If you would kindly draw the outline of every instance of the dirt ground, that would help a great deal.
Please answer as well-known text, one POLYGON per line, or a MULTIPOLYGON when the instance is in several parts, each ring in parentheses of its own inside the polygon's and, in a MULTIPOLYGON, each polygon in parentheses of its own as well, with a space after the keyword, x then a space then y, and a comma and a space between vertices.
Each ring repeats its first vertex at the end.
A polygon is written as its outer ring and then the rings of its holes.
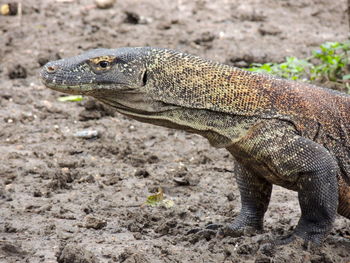
POLYGON ((239 194, 234 178, 236 172, 233 160, 225 150, 211 148, 206 140, 198 136, 145 124, 130 120, 89 99, 79 102, 58 102, 60 94, 43 87, 38 78, 38 69, 49 60, 74 55, 91 48, 101 47, 114 48, 124 46, 155 46, 177 49, 236 66, 245 66, 253 62, 280 61, 286 56, 306 57, 311 50, 326 41, 342 41, 349 36, 346 12, 346 0, 278 0, 212 1, 118 0, 113 9, 95 9, 92 0, 53 1, 27 0, 23 2, 23 14, 20 21, 18 16, 0 16, 0 262, 92 263, 99 262, 281 262, 350 262, 350 221, 338 216, 333 230, 321 248, 307 251, 297 244, 286 245, 275 250, 262 249, 267 240, 291 232, 300 215, 296 193, 275 186, 267 215, 265 216, 265 233, 232 238, 204 237, 188 233, 190 229, 202 227, 211 222, 228 223, 239 211, 239 194), (143 206, 147 197, 156 191, 159 186, 163 188, 167 198, 175 202, 172 208, 143 206), (85 130, 97 131, 90 136, 80 137, 85 130))

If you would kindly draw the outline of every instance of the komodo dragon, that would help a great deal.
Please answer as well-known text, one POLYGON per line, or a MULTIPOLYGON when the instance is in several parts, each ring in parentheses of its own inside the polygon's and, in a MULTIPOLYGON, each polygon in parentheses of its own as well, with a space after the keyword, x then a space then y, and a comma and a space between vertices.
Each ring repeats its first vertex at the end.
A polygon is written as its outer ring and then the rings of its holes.
POLYGON ((213 146, 226 148, 240 165, 242 173, 236 176, 241 198, 241 211, 231 224, 222 228, 227 235, 242 233, 244 229, 262 230, 263 218, 268 206, 273 183, 297 192, 301 209, 301 217, 293 232, 283 243, 289 243, 297 237, 301 238, 307 243, 320 245, 331 229, 337 213, 350 219, 350 96, 339 92, 303 83, 281 79, 268 75, 253 73, 179 52, 160 48, 141 47, 139 48, 97 49, 88 51, 80 55, 47 63, 41 71, 42 82, 49 88, 66 93, 89 95, 115 108, 118 112, 142 122, 183 130, 205 136, 213 146))

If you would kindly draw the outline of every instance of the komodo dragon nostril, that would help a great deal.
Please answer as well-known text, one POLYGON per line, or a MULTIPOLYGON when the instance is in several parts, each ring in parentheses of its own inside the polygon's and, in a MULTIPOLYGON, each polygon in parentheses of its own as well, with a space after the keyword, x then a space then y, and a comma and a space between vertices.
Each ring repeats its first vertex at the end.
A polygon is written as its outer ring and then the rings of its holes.
POLYGON ((48 66, 47 65, 46 70, 48 73, 52 73, 56 72, 57 68, 56 66, 48 66))

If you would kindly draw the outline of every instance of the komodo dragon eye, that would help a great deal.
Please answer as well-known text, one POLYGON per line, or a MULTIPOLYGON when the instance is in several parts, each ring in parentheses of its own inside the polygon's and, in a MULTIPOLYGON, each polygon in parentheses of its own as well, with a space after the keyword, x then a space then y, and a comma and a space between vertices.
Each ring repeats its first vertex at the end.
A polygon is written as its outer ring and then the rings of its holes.
POLYGON ((102 68, 106 68, 111 64, 107 61, 101 61, 97 64, 102 68))
POLYGON ((96 73, 101 73, 106 71, 110 69, 115 63, 116 58, 113 56, 102 56, 98 57, 92 58, 88 60, 88 63, 96 73))

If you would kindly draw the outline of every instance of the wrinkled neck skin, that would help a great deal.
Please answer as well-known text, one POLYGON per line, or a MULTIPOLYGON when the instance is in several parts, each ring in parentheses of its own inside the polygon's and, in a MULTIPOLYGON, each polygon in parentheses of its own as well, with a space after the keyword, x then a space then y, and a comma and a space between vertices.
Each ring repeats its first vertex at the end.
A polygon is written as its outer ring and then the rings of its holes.
POLYGON ((144 92, 140 91, 124 92, 126 91, 106 91, 102 94, 89 94, 98 100, 113 107, 118 111, 124 114, 128 114, 131 116, 134 114, 138 116, 144 116, 144 118, 149 118, 153 115, 164 112, 177 108, 180 106, 168 105, 160 101, 152 101, 148 98, 144 92))
POLYGON ((111 90, 110 92, 101 94, 90 94, 98 100, 115 108, 120 113, 134 119, 139 121, 169 128, 183 130, 201 135, 208 139, 212 146, 220 148, 225 147, 239 140, 257 120, 257 118, 248 118, 225 113, 210 111, 203 109, 187 108, 176 105, 154 100, 146 96, 145 92, 114 92, 111 90))

